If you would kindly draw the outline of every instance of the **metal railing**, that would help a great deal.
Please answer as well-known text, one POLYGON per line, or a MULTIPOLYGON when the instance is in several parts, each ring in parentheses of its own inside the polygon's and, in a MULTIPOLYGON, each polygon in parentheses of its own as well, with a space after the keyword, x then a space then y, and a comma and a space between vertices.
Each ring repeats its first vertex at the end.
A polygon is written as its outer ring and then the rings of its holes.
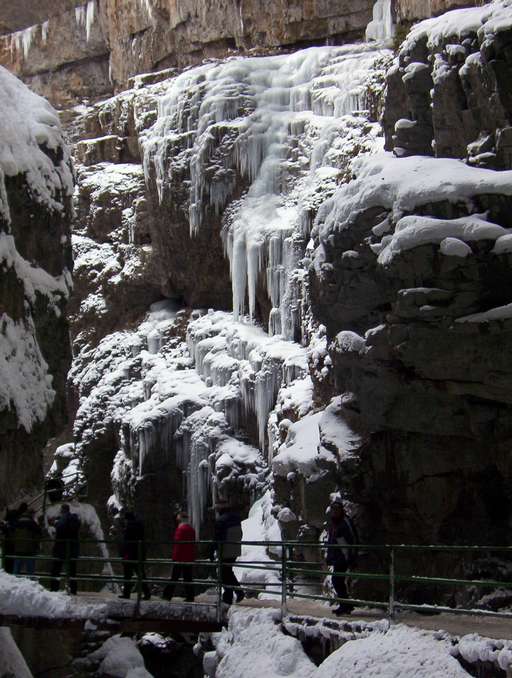
MULTIPOLYGON (((360 562, 372 560, 379 571, 337 570, 335 574, 345 578, 371 597, 342 598, 319 591, 332 571, 323 562, 323 553, 327 547, 323 543, 243 541, 241 547, 264 547, 266 555, 265 560, 237 560, 232 567, 253 574, 238 586, 228 586, 235 593, 240 591, 247 595, 270 594, 280 605, 284 615, 291 600, 307 600, 325 603, 335 603, 382 610, 392 620, 400 610, 440 613, 467 614, 512 618, 512 612, 500 612, 479 608, 452 606, 438 603, 444 597, 437 592, 442 589, 453 595, 459 588, 470 587, 475 590, 512 589, 512 581, 454 576, 433 576, 407 571, 425 564, 426 557, 432 569, 439 571, 442 564, 434 565, 433 556, 457 556, 456 565, 451 566, 451 572, 464 569, 464 559, 469 556, 474 559, 469 565, 476 566, 474 556, 503 553, 512 566, 512 547, 483 546, 409 545, 329 545, 328 549, 353 549, 361 554, 360 562), (427 604, 410 602, 412 586, 416 594, 427 586, 425 597, 431 598, 427 604), (316 559, 304 560, 304 550, 316 552, 316 559), (263 580, 254 580, 254 573, 263 573, 263 580)), ((198 558, 192 563, 157 557, 146 557, 146 551, 171 551, 174 542, 132 543, 132 550, 138 555, 132 559, 87 555, 72 557, 77 543, 64 539, 65 555, 55 550, 56 540, 40 539, 40 545, 52 544, 52 554, 23 555, 9 552, 2 546, 2 568, 10 570, 14 561, 31 561, 37 565, 45 562, 45 569, 26 576, 44 583, 51 579, 63 583, 68 590, 76 585, 104 586, 108 584, 133 586, 123 566, 132 566, 135 575, 136 615, 140 611, 145 585, 153 588, 152 594, 169 584, 186 586, 187 582, 173 579, 170 573, 174 565, 192 565, 194 575, 189 584, 197 591, 215 591, 215 605, 219 622, 222 617, 224 567, 232 566, 223 560, 223 549, 232 542, 217 543, 204 540, 193 542, 200 551, 206 552, 216 548, 216 558, 198 558), (51 575, 54 563, 60 564, 64 574, 51 575), (83 572, 95 566, 102 568, 100 572, 83 572), (105 574, 104 570, 109 564, 113 574, 105 574), (153 572, 149 577, 145 573, 146 568, 153 572)), ((118 549, 119 541, 80 540, 80 546, 101 544, 118 549)), ((22 540, 16 540, 18 547, 22 540)))

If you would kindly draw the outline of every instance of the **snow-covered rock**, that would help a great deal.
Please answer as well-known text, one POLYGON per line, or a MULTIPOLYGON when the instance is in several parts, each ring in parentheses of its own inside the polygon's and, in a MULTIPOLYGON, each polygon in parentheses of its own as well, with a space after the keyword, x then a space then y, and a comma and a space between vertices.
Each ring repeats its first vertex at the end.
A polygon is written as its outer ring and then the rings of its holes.
POLYGON ((68 151, 57 114, 47 102, 33 93, 15 77, 0 66, 0 411, 0 506, 15 500, 22 490, 28 491, 38 480, 41 472, 39 451, 63 423, 65 378, 69 360, 68 326, 64 314, 71 288, 70 201, 72 182, 68 151))

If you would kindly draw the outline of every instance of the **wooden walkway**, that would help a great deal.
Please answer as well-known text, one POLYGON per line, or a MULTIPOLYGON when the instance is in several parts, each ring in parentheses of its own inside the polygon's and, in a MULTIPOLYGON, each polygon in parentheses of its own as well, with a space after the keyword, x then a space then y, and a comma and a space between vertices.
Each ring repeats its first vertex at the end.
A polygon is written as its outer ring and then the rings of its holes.
MULTIPOLYGON (((123 600, 111 593, 88 593, 82 592, 72 599, 74 603, 66 617, 57 617, 0 615, 0 625, 18 625, 37 628, 81 627, 88 618, 96 624, 115 624, 120 631, 145 633, 151 631, 163 633, 182 633, 217 632, 228 624, 228 608, 223 606, 220 621, 217 615, 216 596, 205 594, 199 595, 195 603, 186 603, 177 598, 171 603, 157 598, 141 602, 138 608, 135 600, 123 600)), ((430 631, 443 630, 456 637, 472 633, 491 638, 512 640, 512 625, 509 620, 488 616, 442 614, 426 615, 406 611, 396 613, 395 622, 430 631)), ((306 617, 319 620, 346 621, 352 623, 359 621, 368 622, 384 619, 383 610, 369 609, 356 609, 349 615, 338 618, 327 604, 311 600, 289 599, 287 604, 288 616, 293 617, 306 617)), ((253 598, 233 606, 234 609, 280 608, 280 599, 261 600, 253 598)))
POLYGON ((224 615, 219 621, 215 601, 212 599, 191 604, 176 600, 171 603, 157 598, 150 601, 141 601, 139 606, 135 600, 125 600, 108 593, 82 593, 72 597, 72 604, 65 615, 54 616, 0 615, 0 625, 40 628, 63 628, 71 626, 80 627, 88 620, 98 625, 115 624, 120 631, 143 633, 153 631, 163 633, 192 633, 220 631, 227 622, 224 615))

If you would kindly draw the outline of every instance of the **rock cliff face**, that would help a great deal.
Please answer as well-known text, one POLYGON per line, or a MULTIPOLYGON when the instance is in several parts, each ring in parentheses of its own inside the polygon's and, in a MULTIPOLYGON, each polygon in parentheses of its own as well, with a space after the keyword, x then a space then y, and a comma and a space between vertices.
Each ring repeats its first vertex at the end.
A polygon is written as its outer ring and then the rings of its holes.
POLYGON ((74 246, 76 290, 70 305, 76 356, 70 379, 77 406, 75 425, 76 448, 88 477, 91 497, 108 525, 107 510, 130 504, 150 518, 149 534, 160 541, 168 535, 170 506, 187 501, 195 524, 202 535, 208 535, 211 502, 218 496, 236 497, 245 512, 265 486, 272 467, 275 475, 274 516, 280 516, 290 538, 307 522, 310 539, 320 531, 328 494, 336 489, 337 423, 345 433, 342 444, 350 447, 351 430, 339 420, 340 403, 331 401, 325 333, 313 323, 305 299, 308 232, 319 204, 334 191, 337 179, 346 176, 356 151, 369 152, 379 143, 378 101, 390 52, 361 45, 344 48, 315 48, 288 55, 215 62, 180 73, 171 70, 132 79, 133 88, 91 108, 76 125, 81 140, 76 144, 77 178, 74 246), (315 406, 305 344, 312 341, 316 348, 311 367, 320 395, 315 406), (207 313, 190 307, 214 307, 207 313), (269 332, 253 325, 258 319, 269 332), (234 305, 235 315, 222 311, 234 305))
MULTIPOLYGON (((393 54, 372 44, 316 47, 272 56, 216 59, 182 71, 175 66, 194 62, 202 48, 223 56, 230 47, 295 45, 318 38, 314 22, 324 13, 317 30, 342 39, 333 17, 340 3, 263 4, 272 28, 257 38, 256 3, 238 2, 239 33, 216 28, 216 3, 207 17, 205 4, 161 3, 90 3, 71 17, 84 49, 83 65, 97 63, 104 74, 108 59, 118 85, 138 70, 166 66, 164 70, 130 79, 127 91, 70 114, 69 134, 76 136, 75 250, 76 290, 70 305, 75 354, 69 385, 74 398, 76 451, 105 526, 121 506, 134 506, 148 521, 150 538, 167 539, 173 505, 187 503, 200 536, 208 536, 211 503, 228 496, 247 510, 258 496, 259 534, 317 540, 331 492, 340 490, 356 512, 363 541, 390 542, 509 541, 512 476, 510 414, 511 254, 510 53, 512 24, 510 0, 452 12, 414 27, 393 64, 393 54), (162 16, 174 30, 160 34, 162 16), (115 33, 120 45, 108 46, 115 33)), ((388 17, 390 3, 378 2, 379 11, 388 17)), ((377 21, 375 35, 385 33, 386 23, 377 21)), ((26 50, 38 50, 40 31, 26 50)), ((234 22, 234 5, 221 5, 234 22)), ((431 3, 429 13, 446 10, 431 3)))
MULTIPOLYGON (((37 14, 41 22, 0 38, 0 62, 25 80, 33 89, 49 97, 55 105, 62 106, 87 98, 96 98, 125 86, 130 76, 167 67, 180 67, 199 63, 207 57, 221 57, 236 51, 259 50, 272 50, 318 44, 338 44, 362 37, 371 14, 373 0, 287 0, 283 2, 244 0, 223 0, 216 2, 201 0, 92 0, 77 6, 71 1, 58 5, 62 11, 45 15, 43 8, 37 14), (58 39, 66 34, 66 40, 58 39)), ((11 25, 11 13, 0 9, 0 22, 11 25)), ((27 10, 26 20, 37 15, 27 10)))
POLYGON ((48 438, 62 426, 65 418, 64 398, 66 375, 70 359, 68 328, 64 313, 71 282, 70 203, 72 184, 68 153, 63 141, 57 115, 48 103, 32 93, 19 80, 0 67, 0 254, 0 506, 4 506, 35 486, 42 474, 42 450, 48 438))
POLYGON ((395 7, 396 17, 399 22, 411 22, 439 15, 447 11, 458 8, 466 8, 477 7, 482 5, 490 0, 395 0, 395 7))
POLYGON ((401 50, 397 65, 389 75, 385 114, 383 121, 386 134, 386 148, 401 156, 422 154, 466 159, 471 165, 503 170, 512 168, 512 129, 510 125, 511 106, 510 102, 512 66, 508 51, 511 40, 510 29, 505 25, 497 31, 494 16, 499 15, 490 5, 488 9, 455 12, 450 23, 442 21, 431 24, 421 24, 412 30, 401 50))
MULTIPOLYGON (((505 143, 511 110, 507 87, 510 2, 502 0, 488 6, 445 15, 414 28, 388 74, 386 99, 383 95, 384 74, 392 63, 392 54, 369 45, 303 50, 291 55, 216 61, 181 72, 172 69, 132 79, 130 89, 89 109, 79 124, 75 241, 77 292, 71 306, 77 352, 70 380, 77 404, 76 445, 105 524, 120 506, 131 505, 151 516, 150 536, 159 540, 168 534, 171 505, 186 501, 201 535, 209 535, 209 506, 216 497, 231 496, 246 509, 267 486, 271 490, 258 504, 262 536, 276 532, 306 541, 318 539, 330 493, 338 489, 353 505, 364 541, 399 542, 508 541, 511 515, 510 396, 510 167, 505 143), (384 139, 377 121, 383 109, 384 139)), ((424 560, 425 571, 439 572, 440 565, 424 560)))
POLYGON ((351 497, 365 507, 363 513, 380 541, 399 542, 413 538, 427 542, 484 539, 502 544, 510 533, 511 442, 509 381, 511 316, 510 277, 510 158, 506 146, 512 110, 510 103, 509 53, 512 32, 510 3, 498 2, 483 8, 449 14, 415 27, 402 47, 396 64, 389 73, 384 118, 387 146, 397 157, 386 155, 360 163, 351 182, 323 206, 315 228, 318 245, 312 277, 314 315, 327 326, 337 387, 344 392, 345 416, 365 441, 355 459, 342 463, 341 479, 351 497))

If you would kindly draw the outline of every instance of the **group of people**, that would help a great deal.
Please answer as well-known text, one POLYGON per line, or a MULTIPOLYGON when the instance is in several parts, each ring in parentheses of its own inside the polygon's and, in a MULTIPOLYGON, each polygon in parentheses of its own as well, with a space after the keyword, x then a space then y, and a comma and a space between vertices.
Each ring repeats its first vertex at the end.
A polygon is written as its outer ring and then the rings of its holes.
MULTIPOLYGON (((220 562, 220 578, 223 589, 222 600, 230 606, 235 598, 239 603, 245 595, 233 570, 236 560, 241 553, 242 530, 240 516, 236 510, 226 503, 219 503, 216 507, 218 515, 215 525, 215 538, 209 553, 210 560, 213 562, 217 556, 220 562)), ((177 515, 177 525, 172 538, 173 545, 172 554, 173 565, 169 583, 164 587, 163 597, 170 602, 174 595, 177 583, 182 579, 186 602, 194 602, 195 592, 193 582, 193 569, 197 556, 196 533, 189 521, 188 513, 181 511, 177 515)), ((120 554, 123 560, 124 583, 121 598, 129 599, 132 591, 134 575, 140 577, 143 596, 144 600, 149 600, 152 594, 146 579, 144 564, 146 557, 143 523, 130 511, 124 515, 125 521, 120 554)))
MULTIPOLYGON (((334 611, 338 615, 350 613, 354 608, 349 601, 346 579, 346 572, 355 565, 357 552, 353 545, 358 543, 358 535, 354 524, 345 511, 341 499, 335 499, 329 509, 329 524, 327 540, 326 561, 332 568, 332 584, 337 598, 343 600, 334 611)), ((36 521, 34 512, 23 502, 17 509, 8 511, 0 527, 3 533, 4 553, 4 568, 9 573, 35 575, 35 559, 39 552, 42 535, 42 518, 36 521)), ((211 561, 218 559, 220 571, 220 580, 223 588, 222 601, 228 605, 243 600, 245 594, 233 570, 236 560, 241 554, 242 528, 239 513, 227 503, 222 502, 216 505, 215 537, 212 543, 209 555, 211 561)), ((79 554, 81 522, 79 516, 71 511, 69 505, 64 503, 61 507, 59 516, 48 522, 54 527, 55 537, 52 550, 52 562, 50 576, 50 587, 53 592, 59 589, 62 570, 66 565, 70 594, 77 594, 77 561, 79 554)), ((196 534, 185 511, 177 513, 177 525, 173 537, 172 559, 174 563, 169 583, 164 588, 163 597, 169 601, 173 598, 177 583, 182 579, 186 602, 194 601, 193 569, 197 556, 196 534)), ((124 583, 121 598, 129 599, 133 586, 133 576, 140 580, 144 600, 150 600, 151 590, 146 578, 144 563, 146 556, 144 525, 132 512, 125 512, 120 554, 123 561, 123 575, 124 583)))
MULTIPOLYGON (((35 518, 35 511, 25 503, 21 503, 18 508, 8 510, 0 526, 3 538, 4 568, 6 572, 16 575, 25 573, 29 576, 34 576, 36 569, 36 558, 40 552, 41 540, 43 536, 43 517, 35 518)), ((52 549, 52 562, 50 574, 50 588, 54 591, 59 590, 59 578, 65 563, 68 563, 69 588, 71 593, 76 593, 77 589, 76 574, 76 559, 79 555, 79 535, 81 522, 79 516, 71 512, 69 504, 62 504, 59 516, 47 522, 54 527, 55 537, 52 549)))
POLYGON ((4 551, 7 554, 4 559, 4 569, 11 574, 20 574, 24 572, 28 575, 34 575, 35 569, 35 557, 39 552, 42 529, 39 523, 35 519, 35 511, 28 507, 27 503, 22 502, 17 509, 7 510, 5 517, 0 526, 3 535, 4 551))

